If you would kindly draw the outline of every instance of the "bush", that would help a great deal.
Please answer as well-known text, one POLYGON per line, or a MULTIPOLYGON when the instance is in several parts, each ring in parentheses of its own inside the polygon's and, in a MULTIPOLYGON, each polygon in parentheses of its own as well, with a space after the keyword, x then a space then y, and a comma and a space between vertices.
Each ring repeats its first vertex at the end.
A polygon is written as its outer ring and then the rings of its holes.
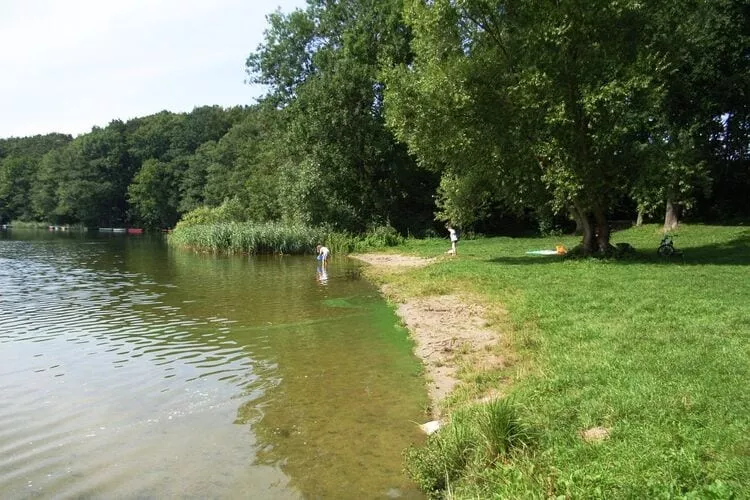
POLYGON ((180 221, 177 225, 188 226, 214 224, 223 222, 227 223, 234 222, 245 222, 247 219, 245 209, 237 198, 226 199, 219 207, 213 207, 201 206, 183 215, 180 221))
POLYGON ((370 228, 365 234, 356 238, 353 251, 363 251, 388 247, 397 246, 404 242, 405 238, 398 233, 391 225, 383 225, 370 228))
POLYGON ((412 446, 405 451, 404 455, 407 472, 422 490, 431 497, 438 497, 451 483, 472 472, 484 469, 512 453, 525 450, 532 444, 532 434, 527 426, 522 423, 518 416, 518 409, 506 399, 496 399, 486 403, 477 404, 455 411, 449 423, 437 432, 429 436, 424 446, 420 448, 412 446))

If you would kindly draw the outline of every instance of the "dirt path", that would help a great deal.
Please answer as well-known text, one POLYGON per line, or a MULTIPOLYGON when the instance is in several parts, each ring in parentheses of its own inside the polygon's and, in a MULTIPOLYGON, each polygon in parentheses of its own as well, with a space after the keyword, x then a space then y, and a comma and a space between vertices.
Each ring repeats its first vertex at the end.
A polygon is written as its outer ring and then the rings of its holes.
MULTIPOLYGON (((427 376, 428 391, 432 402, 433 416, 438 419, 440 415, 440 402, 460 383, 457 374, 460 361, 471 359, 471 363, 489 367, 501 364, 502 360, 492 353, 491 346, 497 343, 499 337, 497 332, 488 327, 484 308, 457 295, 442 295, 425 297, 409 298, 397 306, 397 312, 410 332, 416 344, 415 354, 423 361, 427 376)), ((391 254, 359 254, 352 257, 367 263, 382 271, 390 272, 428 265, 438 260, 391 254)), ((388 285, 384 285, 383 290, 386 295, 391 295, 388 285)))
POLYGON ((437 258, 425 258, 395 254, 381 254, 370 253, 366 254, 359 254, 349 255, 352 257, 377 267, 383 268, 404 269, 419 267, 423 267, 437 261, 437 258))

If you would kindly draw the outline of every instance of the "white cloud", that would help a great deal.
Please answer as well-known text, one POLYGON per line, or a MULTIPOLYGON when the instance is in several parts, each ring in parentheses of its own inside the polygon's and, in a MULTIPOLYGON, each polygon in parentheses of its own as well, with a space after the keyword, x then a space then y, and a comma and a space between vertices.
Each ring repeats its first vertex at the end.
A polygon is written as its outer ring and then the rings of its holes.
POLYGON ((166 109, 177 112, 190 110, 195 106, 216 104, 224 106, 251 104, 261 91, 245 84, 244 60, 262 41, 266 15, 279 7, 285 13, 305 6, 304 0, 131 0, 123 2, 96 0, 3 0, 0 4, 0 137, 21 136, 52 132, 79 134, 118 118, 125 120, 166 109))

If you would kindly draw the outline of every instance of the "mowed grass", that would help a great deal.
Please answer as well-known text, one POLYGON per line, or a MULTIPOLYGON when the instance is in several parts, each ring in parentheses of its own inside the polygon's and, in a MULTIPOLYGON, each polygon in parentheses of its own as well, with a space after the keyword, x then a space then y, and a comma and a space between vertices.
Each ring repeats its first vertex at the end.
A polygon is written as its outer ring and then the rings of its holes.
MULTIPOLYGON (((613 243, 628 242, 637 250, 633 256, 619 260, 573 259, 525 254, 528 250, 553 249, 560 243, 570 248, 580 241, 578 237, 522 238, 495 238, 460 241, 458 258, 445 257, 428 268, 384 276, 407 296, 460 292, 476 297, 490 307, 514 363, 501 372, 480 374, 467 371, 466 384, 449 402, 456 409, 466 402, 460 399, 498 387, 521 406, 523 422, 533 428, 537 443, 518 457, 468 469, 448 490, 456 498, 534 498, 562 496, 572 498, 746 498, 750 496, 750 228, 688 225, 675 232, 675 247, 684 253, 664 261, 655 254, 662 233, 653 225, 613 233, 613 243), (608 434, 603 440, 590 442, 581 438, 584 431, 598 427, 608 434)), ((443 255, 449 244, 446 240, 411 240, 396 251, 427 256, 443 255)))

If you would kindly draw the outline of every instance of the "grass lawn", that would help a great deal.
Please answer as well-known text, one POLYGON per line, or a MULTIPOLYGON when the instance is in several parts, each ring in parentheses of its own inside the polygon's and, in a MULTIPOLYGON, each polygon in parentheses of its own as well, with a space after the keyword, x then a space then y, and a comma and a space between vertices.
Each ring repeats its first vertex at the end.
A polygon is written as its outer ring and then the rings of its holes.
MULTIPOLYGON (((612 243, 627 242, 637 249, 635 255, 621 260, 570 259, 525 254, 528 250, 553 249, 560 243, 570 248, 579 242, 578 237, 520 238, 492 238, 460 241, 458 258, 446 257, 434 265, 405 273, 382 276, 407 296, 459 292, 473 295, 490 307, 516 361, 502 372, 478 374, 466 369, 466 384, 448 403, 456 408, 472 396, 498 386, 519 405, 522 418, 537 436, 531 449, 512 458, 470 467, 449 489, 456 498, 525 498, 557 496, 576 498, 750 498, 750 227, 686 225, 675 233, 675 247, 684 253, 664 261, 655 254, 662 235, 654 225, 614 232, 612 243), (581 438, 582 431, 599 427, 608 434, 602 441, 589 442, 581 438)), ((426 256, 442 255, 449 246, 447 240, 410 240, 395 251, 426 256)))

